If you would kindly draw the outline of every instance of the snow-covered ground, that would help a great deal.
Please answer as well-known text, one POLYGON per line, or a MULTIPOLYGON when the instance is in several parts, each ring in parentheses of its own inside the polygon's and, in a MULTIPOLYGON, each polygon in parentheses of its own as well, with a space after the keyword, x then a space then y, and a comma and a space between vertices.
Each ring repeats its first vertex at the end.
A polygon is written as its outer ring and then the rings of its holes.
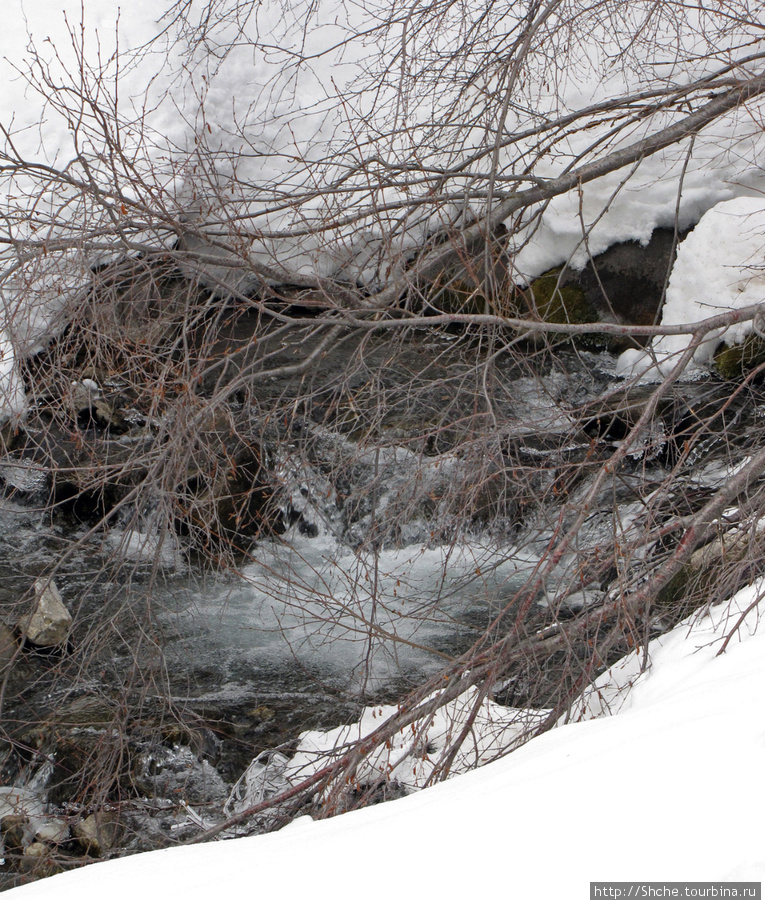
POLYGON ((10 891, 19 900, 54 896, 59 900, 180 896, 192 900, 217 894, 297 897, 492 896, 554 898, 588 896, 589 881, 761 881, 765 875, 765 854, 758 814, 765 804, 765 723, 761 713, 765 688, 765 630, 757 628, 759 612, 755 602, 765 591, 765 581, 740 591, 731 601, 695 615, 650 644, 650 668, 641 676, 638 653, 598 679, 578 723, 563 725, 537 738, 505 758, 405 798, 321 822, 303 818, 275 834, 153 852, 88 867, 10 891), (724 653, 717 655, 730 632, 734 633, 724 653))
MULTIPOLYGON (((165 224, 181 215, 189 228, 188 244, 207 253, 206 274, 234 286, 316 273, 379 284, 402 267, 402 254, 457 206, 407 203, 426 200, 432 183, 418 178, 417 166, 457 166, 478 152, 469 170, 482 197, 495 124, 481 99, 498 89, 491 66, 473 85, 465 74, 500 37, 510 42, 517 24, 511 12, 492 9, 475 33, 473 50, 462 51, 463 30, 485 13, 481 4, 413 11, 407 34, 400 19, 381 29, 390 12, 383 1, 362 7, 337 1, 212 5, 218 17, 195 29, 163 14, 166 5, 140 0, 123 9, 116 0, 5 0, 0 38, 0 120, 14 141, 9 156, 54 167, 4 174, 6 237, 38 240, 45 259, 8 257, 0 282, 4 315, 0 337, 0 399, 6 415, 23 415, 25 403, 13 357, 27 354, 58 326, 57 312, 78 292, 84 268, 124 238, 157 247, 177 234, 165 224), (448 118, 463 101, 481 111, 471 128, 448 118), (216 256, 253 266, 250 272, 213 265, 216 256), (442 80, 423 77, 446 58, 442 80), (61 172, 99 188, 82 192, 61 172), (404 46, 395 74, 384 66, 404 46)), ((762 198, 765 187, 765 139, 756 103, 723 117, 697 135, 550 201, 541 217, 519 225, 513 264, 518 277, 527 279, 571 258, 576 266, 619 240, 647 241, 655 227, 692 224, 718 203, 740 197, 762 198)), ((759 23, 733 19, 693 21, 715 13, 685 9, 676 34, 671 16, 632 40, 650 4, 626 4, 607 19, 593 18, 586 3, 573 25, 581 33, 552 33, 550 53, 540 53, 516 86, 503 135, 633 91, 665 89, 730 65, 732 73, 757 71, 758 62, 736 65, 760 40, 759 23)), ((686 114, 676 111, 636 117, 626 130, 610 134, 611 117, 596 116, 558 136, 553 146, 540 150, 535 136, 510 143, 497 157, 504 176, 524 173, 532 160, 534 178, 553 178, 577 162, 625 146, 686 114)), ((202 4, 184 4, 197 17, 202 4)), ((480 212, 480 200, 471 200, 471 212, 480 212)), ((679 274, 672 290, 683 291, 679 274)))

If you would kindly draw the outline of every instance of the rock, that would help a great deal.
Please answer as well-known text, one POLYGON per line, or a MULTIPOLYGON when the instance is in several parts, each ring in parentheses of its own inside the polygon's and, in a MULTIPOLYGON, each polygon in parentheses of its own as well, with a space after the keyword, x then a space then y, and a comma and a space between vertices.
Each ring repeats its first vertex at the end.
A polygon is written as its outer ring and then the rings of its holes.
POLYGON ((4 846, 7 850, 18 851, 23 850, 26 834, 26 828, 28 821, 25 815, 18 814, 5 816, 0 823, 0 837, 4 846))
POLYGON ((50 848, 45 845, 44 843, 34 842, 24 849, 24 856, 28 858, 37 860, 48 856, 50 852, 50 848))
MULTIPOLYGON (((669 273, 674 262, 676 246, 688 232, 675 233, 672 228, 656 228, 645 246, 637 241, 626 241, 613 246, 589 260, 581 271, 565 267, 543 274, 524 290, 518 291, 514 300, 508 287, 506 274, 495 273, 495 280, 506 300, 488 300, 484 294, 485 280, 481 262, 472 278, 457 270, 445 272, 424 290, 432 306, 443 311, 477 313, 491 310, 513 314, 530 312, 548 322, 581 324, 600 321, 636 325, 653 324, 659 314, 669 273), (523 301, 517 311, 511 308, 519 297, 523 301)), ((617 347, 613 339, 609 345, 618 350, 624 342, 617 347)))
POLYGON ((52 849, 49 845, 38 842, 34 842, 25 848, 19 863, 20 870, 37 878, 44 878, 62 872, 63 868, 52 856, 52 849))
POLYGON ((636 241, 628 241, 615 245, 590 260, 580 272, 566 271, 562 280, 564 287, 575 282, 584 293, 589 303, 598 310, 603 320, 627 324, 653 324, 659 312, 665 288, 676 254, 676 245, 688 232, 681 232, 676 237, 673 229, 659 228, 654 230, 648 243, 644 246, 636 241))
POLYGON ((109 851, 116 843, 119 833, 119 817, 116 810, 99 810, 77 823, 74 827, 74 834, 85 851, 96 856, 100 856, 109 851))
POLYGON ((94 403, 95 417, 99 424, 106 428, 109 428, 112 432, 123 433, 129 429, 129 424, 121 411, 114 403, 104 399, 99 399, 94 403))
POLYGON ((119 768, 122 763, 129 765, 130 743, 123 743, 119 751, 115 751, 115 739, 119 742, 114 732, 91 727, 70 727, 53 725, 46 748, 55 759, 55 764, 48 781, 46 788, 49 801, 58 806, 81 802, 94 791, 99 790, 96 786, 119 778, 119 768))
POLYGON ((39 578, 35 581, 34 588, 36 600, 33 612, 19 620, 18 627, 20 634, 29 642, 40 647, 53 647, 65 644, 68 639, 72 623, 71 615, 64 605, 57 587, 52 579, 39 578))
POLYGON ((566 275, 561 269, 554 269, 537 278, 526 291, 522 292, 530 312, 544 321, 559 324, 583 324, 599 321, 599 311, 590 300, 583 289, 566 275))
POLYGON ((84 412, 90 411, 94 404, 101 394, 98 386, 92 379, 86 378, 80 382, 74 381, 71 386, 69 400, 75 418, 79 415, 84 412))

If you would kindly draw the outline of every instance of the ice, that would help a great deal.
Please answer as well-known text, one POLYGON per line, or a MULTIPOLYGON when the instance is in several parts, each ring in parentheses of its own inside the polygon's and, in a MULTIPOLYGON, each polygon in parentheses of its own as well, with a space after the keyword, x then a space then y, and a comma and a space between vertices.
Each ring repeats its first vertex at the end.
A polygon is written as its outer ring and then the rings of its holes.
MULTIPOLYGON (((284 774, 289 764, 288 758, 278 751, 264 753, 255 758, 235 784, 224 806, 224 812, 227 817, 231 817, 289 790, 291 784, 284 774)), ((277 804, 257 817, 255 824, 262 828, 272 824, 283 814, 277 804)), ((247 828, 253 827, 251 821, 247 828)))
POLYGON ((293 530, 281 541, 259 543, 254 554, 258 561, 245 567, 239 584, 220 584, 185 602, 180 596, 163 612, 163 620, 180 635, 180 642, 167 650, 179 672, 191 662, 183 648, 191 641, 200 654, 225 671, 228 678, 281 665, 300 668, 352 694, 384 690, 412 673, 434 674, 457 646, 473 640, 475 623, 482 622, 507 603, 530 572, 537 559, 488 542, 470 541, 435 547, 420 544, 377 551, 353 551, 328 535, 308 538, 293 530))

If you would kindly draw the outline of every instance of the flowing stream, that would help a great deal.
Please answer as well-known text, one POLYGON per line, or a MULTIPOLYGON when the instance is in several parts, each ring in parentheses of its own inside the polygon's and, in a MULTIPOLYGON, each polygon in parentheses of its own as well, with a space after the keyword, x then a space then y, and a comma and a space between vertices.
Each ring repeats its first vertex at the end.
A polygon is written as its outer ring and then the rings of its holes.
MULTIPOLYGON (((499 611, 509 608, 556 532, 567 525, 564 501, 589 490, 590 474, 558 491, 569 462, 585 461, 595 443, 613 446, 621 438, 615 420, 600 424, 593 438, 569 414, 614 387, 611 357, 584 353, 543 377, 512 377, 505 393, 509 424, 498 438, 508 472, 523 471, 517 497, 507 500, 513 481, 504 476, 499 492, 490 466, 473 485, 477 460, 457 447, 411 449, 397 420, 376 444, 313 423, 311 444, 286 444, 275 454, 286 532, 256 541, 236 570, 201 573, 176 536, 116 525, 108 532, 43 508, 34 471, 3 473, 17 494, 0 501, 0 607, 8 635, 32 580, 56 565, 56 580, 75 621, 70 648, 53 654, 15 652, 3 687, 5 741, 0 747, 3 784, 39 788, 41 798, 59 806, 83 801, 75 770, 79 757, 104 752, 99 739, 120 721, 131 771, 118 774, 173 811, 173 824, 135 825, 145 835, 125 844, 131 851, 164 844, 179 814, 170 796, 193 768, 207 786, 186 794, 192 802, 217 805, 256 754, 286 744, 306 728, 329 728, 352 719, 365 703, 392 701, 439 671, 445 662, 468 649, 499 611), (68 754, 52 741, 65 725, 74 749, 68 754), (474 516, 455 506, 454 497, 472 496, 474 516), (173 724, 178 720, 196 736, 190 745, 173 724)), ((670 422, 666 415, 636 449, 631 465, 603 493, 576 542, 540 594, 533 612, 541 624, 559 585, 568 585, 580 557, 639 526, 651 493, 672 464, 670 422)), ((693 470, 693 489, 701 495, 727 478, 729 444, 712 437, 693 470)), ((718 388, 702 383, 681 386, 674 405, 700 403, 718 388)), ((741 401, 740 454, 746 453, 747 430, 761 406, 741 401)), ((570 600, 572 611, 588 600, 581 591, 570 600)), ((690 474, 677 493, 691 486, 690 474)))

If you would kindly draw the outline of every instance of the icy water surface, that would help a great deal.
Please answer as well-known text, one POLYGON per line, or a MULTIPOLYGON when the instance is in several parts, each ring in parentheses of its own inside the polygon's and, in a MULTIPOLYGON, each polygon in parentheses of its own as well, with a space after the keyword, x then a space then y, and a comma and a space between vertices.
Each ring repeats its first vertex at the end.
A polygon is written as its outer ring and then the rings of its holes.
POLYGON ((212 585, 203 593, 182 597, 176 606, 169 605, 161 617, 178 637, 168 648, 168 661, 173 667, 188 668, 189 682, 199 682, 194 673, 199 666, 208 673, 213 660, 223 684, 258 684, 280 670, 290 672, 293 685, 301 672, 308 683, 317 681, 349 695, 378 694, 406 680, 418 681, 438 670, 449 656, 469 646, 489 617, 505 605, 528 576, 531 560, 507 555, 509 551, 478 542, 430 548, 417 543, 406 548, 354 553, 328 537, 307 538, 294 533, 282 541, 257 547, 257 562, 244 567, 239 582, 212 585))

